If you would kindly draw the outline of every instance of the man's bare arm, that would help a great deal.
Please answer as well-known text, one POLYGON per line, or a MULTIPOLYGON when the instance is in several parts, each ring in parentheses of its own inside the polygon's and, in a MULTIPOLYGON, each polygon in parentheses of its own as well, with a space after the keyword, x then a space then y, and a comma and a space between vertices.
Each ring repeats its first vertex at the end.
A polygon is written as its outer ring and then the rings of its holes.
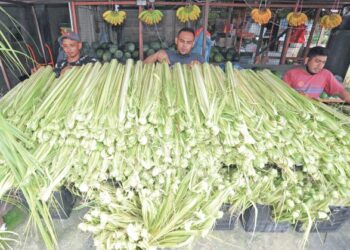
POLYGON ((350 104, 350 93, 348 92, 344 89, 343 91, 338 94, 340 98, 344 100, 345 102, 350 104))
POLYGON ((150 63, 154 63, 158 61, 158 62, 162 62, 164 61, 169 64, 170 62, 170 61, 167 54, 165 50, 161 50, 157 52, 152 55, 148 56, 143 62, 147 64, 150 63))

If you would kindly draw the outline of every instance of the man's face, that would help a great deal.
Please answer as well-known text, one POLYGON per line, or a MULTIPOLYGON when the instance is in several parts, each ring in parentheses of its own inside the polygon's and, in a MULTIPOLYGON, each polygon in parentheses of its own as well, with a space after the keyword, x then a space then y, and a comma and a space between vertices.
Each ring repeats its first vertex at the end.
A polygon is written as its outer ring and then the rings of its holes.
POLYGON ((194 35, 190 32, 187 32, 183 31, 176 37, 175 42, 177 49, 177 50, 180 54, 185 55, 190 53, 194 45, 194 41, 195 39, 194 35))
POLYGON ((327 56, 315 56, 310 59, 311 58, 306 58, 306 64, 308 68, 308 69, 311 73, 315 74, 319 72, 324 68, 327 58, 327 56))
POLYGON ((82 43, 77 41, 66 38, 67 39, 63 39, 62 44, 63 45, 61 45, 64 51, 67 56, 67 59, 73 59, 80 56, 80 50, 82 47, 82 43))

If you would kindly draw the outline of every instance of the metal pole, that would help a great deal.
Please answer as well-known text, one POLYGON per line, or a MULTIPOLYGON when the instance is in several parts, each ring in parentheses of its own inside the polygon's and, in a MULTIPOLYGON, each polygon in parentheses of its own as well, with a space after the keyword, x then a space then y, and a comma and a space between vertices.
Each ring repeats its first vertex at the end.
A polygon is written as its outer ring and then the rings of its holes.
POLYGON ((206 36, 208 25, 209 6, 209 0, 206 0, 205 5, 204 16, 204 20, 203 37, 203 41, 202 54, 205 59, 206 43, 206 36))
POLYGON ((317 24, 320 17, 321 10, 322 9, 318 8, 315 14, 314 20, 310 32, 308 39, 307 44, 303 52, 303 58, 305 59, 308 53, 310 46, 312 42, 312 40, 317 24))
POLYGON ((8 90, 12 89, 11 88, 9 79, 3 63, 1 57, 0 60, 0 66, 2 73, 4 77, 5 82, 8 90))
POLYGON ((229 11, 228 16, 226 20, 225 27, 226 25, 225 40, 225 49, 229 48, 228 47, 228 37, 229 31, 228 33, 229 28, 228 27, 230 26, 232 18, 232 13, 233 9, 231 8, 229 8, 229 11))
POLYGON ((286 60, 286 55, 288 50, 290 37, 291 36, 292 28, 290 27, 286 28, 288 29, 285 37, 282 53, 280 61, 280 64, 285 64, 286 60))
MULTIPOLYGON (((141 20, 139 20, 139 59, 142 60, 144 59, 143 46, 143 25, 141 20)), ((139 8, 139 16, 140 14, 143 10, 143 6, 140 5, 139 8)))
POLYGON ((245 8, 244 11, 243 20, 240 31, 241 34, 239 42, 237 51, 240 56, 240 50, 242 45, 243 39, 243 32, 245 28, 246 22, 246 20, 247 12, 245 8))
POLYGON ((45 63, 46 65, 47 63, 45 49, 43 41, 41 34, 39 25, 37 17, 35 10, 35 7, 33 6, 31 6, 32 12, 34 19, 34 23, 37 31, 40 44, 41 48, 41 49, 45 63))
POLYGON ((73 31, 77 33, 79 33, 77 20, 76 7, 76 2, 71 2, 71 9, 73 24, 73 31))
POLYGON ((260 50, 260 54, 262 54, 264 52, 270 47, 271 43, 273 43, 279 40, 279 38, 280 38, 285 34, 286 34, 288 29, 287 29, 285 30, 281 33, 281 34, 274 38, 272 40, 269 44, 260 50))
POLYGON ((234 26, 231 28, 235 29, 234 42, 234 48, 236 48, 237 50, 238 42, 239 42, 238 31, 240 28, 242 21, 242 13, 244 13, 240 10, 238 14, 235 26, 234 26))
POLYGON ((259 52, 262 45, 263 39, 263 35, 265 27, 265 25, 261 25, 260 31, 259 38, 255 54, 255 58, 254 61, 256 64, 257 60, 257 59, 260 54, 259 52))
POLYGON ((69 2, 68 5, 69 13, 71 28, 71 30, 74 30, 73 24, 74 22, 72 14, 72 2, 69 2))
POLYGON ((275 24, 277 20, 277 13, 275 13, 273 19, 271 28, 268 42, 268 45, 270 45, 274 29, 275 28, 275 24))

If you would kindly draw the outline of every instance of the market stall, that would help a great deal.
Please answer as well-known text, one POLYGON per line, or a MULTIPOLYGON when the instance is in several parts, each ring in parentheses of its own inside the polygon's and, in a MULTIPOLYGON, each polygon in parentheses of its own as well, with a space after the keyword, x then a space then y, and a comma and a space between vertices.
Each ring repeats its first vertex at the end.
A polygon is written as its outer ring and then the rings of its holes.
MULTIPOLYGON (((350 158, 349 119, 342 104, 336 109, 300 94, 281 80, 280 76, 266 69, 262 55, 273 47, 273 43, 282 49, 279 60, 280 64, 289 63, 287 53, 291 51, 290 39, 296 40, 305 35, 292 27, 306 24, 307 14, 313 14, 309 37, 301 42, 307 47, 296 58, 304 58, 309 47, 320 39, 313 39, 313 34, 340 24, 338 14, 325 10, 335 8, 345 15, 347 2, 269 2, 263 4, 234 2, 178 2, 156 1, 144 6, 133 1, 113 2, 92 2, 72 1, 67 7, 72 20, 72 29, 87 39, 97 39, 96 34, 88 36, 97 29, 109 28, 100 40, 83 40, 87 53, 97 57, 100 61, 79 65, 57 76, 50 65, 39 68, 0 99, 0 199, 28 210, 30 221, 37 227, 46 249, 55 249, 60 247, 52 218, 68 219, 74 205, 86 208, 80 223, 74 226, 92 236, 96 249, 142 249, 175 248, 189 245, 213 230, 226 230, 226 236, 235 237, 232 228, 240 223, 245 232, 286 233, 293 231, 301 232, 299 248, 306 247, 310 232, 326 233, 340 230, 350 217, 350 158), (220 23, 210 19, 210 8, 226 14, 224 27, 224 46, 213 49, 218 62, 191 65, 175 64, 171 67, 165 63, 147 64, 142 63, 143 54, 170 48, 169 44, 145 39, 149 26, 174 32, 180 24, 203 29, 202 54, 206 52, 207 27, 220 23), (258 39, 248 67, 256 67, 262 70, 238 69, 234 53, 251 48, 253 39, 258 39), (249 17, 250 27, 259 26, 258 32, 245 29, 249 17), (121 24, 134 29, 117 30, 121 24), (280 30, 283 19, 287 28, 280 30), (283 44, 277 41, 284 35, 283 44), (231 39, 234 29, 237 37, 231 39), (283 7, 288 11, 276 11, 283 7), (108 39, 115 36, 117 42, 108 39), (333 21, 324 21, 331 17, 333 21)), ((14 72, 27 73, 19 54, 33 63, 32 57, 24 50, 20 53, 12 48, 8 36, 17 39, 0 28, 1 41, 0 46, 3 73, 10 68, 14 72)), ((0 246, 16 246, 11 233, 0 231, 0 246)), ((45 40, 45 35, 39 35, 39 40, 45 40)), ((280 235, 272 234, 270 240, 280 235)), ((161 34, 152 36, 163 39, 161 34)), ((35 3, 29 7, 35 11, 35 3)))

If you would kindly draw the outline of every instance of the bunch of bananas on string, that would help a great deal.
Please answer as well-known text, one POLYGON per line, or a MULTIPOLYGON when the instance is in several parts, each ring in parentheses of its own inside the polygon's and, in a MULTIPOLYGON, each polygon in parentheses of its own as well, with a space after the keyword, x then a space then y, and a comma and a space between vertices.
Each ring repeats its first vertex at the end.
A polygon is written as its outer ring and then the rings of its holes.
POLYGON ((154 9, 150 10, 145 10, 140 13, 138 17, 141 21, 148 25, 152 25, 157 24, 162 20, 163 14, 160 10, 157 10, 154 9))
POLYGON ((321 26, 326 29, 332 29, 338 26, 342 23, 342 18, 339 14, 331 13, 333 14, 326 15, 321 18, 320 23, 321 26))
POLYGON ((124 11, 116 11, 108 10, 103 13, 103 18, 106 22, 111 24, 112 25, 119 25, 123 23, 126 17, 126 12, 124 11))
POLYGON ((261 9, 255 8, 251 11, 251 15, 254 21, 259 24, 267 24, 271 18, 272 16, 271 10, 267 8, 268 9, 261 9))
POLYGON ((299 12, 294 11, 294 12, 289 12, 286 18, 289 25, 293 27, 299 26, 306 23, 308 20, 308 18, 305 13, 301 12, 299 12))
POLYGON ((196 5, 186 5, 188 6, 183 6, 177 9, 176 14, 177 18, 182 22, 194 21, 198 19, 200 16, 201 11, 199 7, 196 5))

